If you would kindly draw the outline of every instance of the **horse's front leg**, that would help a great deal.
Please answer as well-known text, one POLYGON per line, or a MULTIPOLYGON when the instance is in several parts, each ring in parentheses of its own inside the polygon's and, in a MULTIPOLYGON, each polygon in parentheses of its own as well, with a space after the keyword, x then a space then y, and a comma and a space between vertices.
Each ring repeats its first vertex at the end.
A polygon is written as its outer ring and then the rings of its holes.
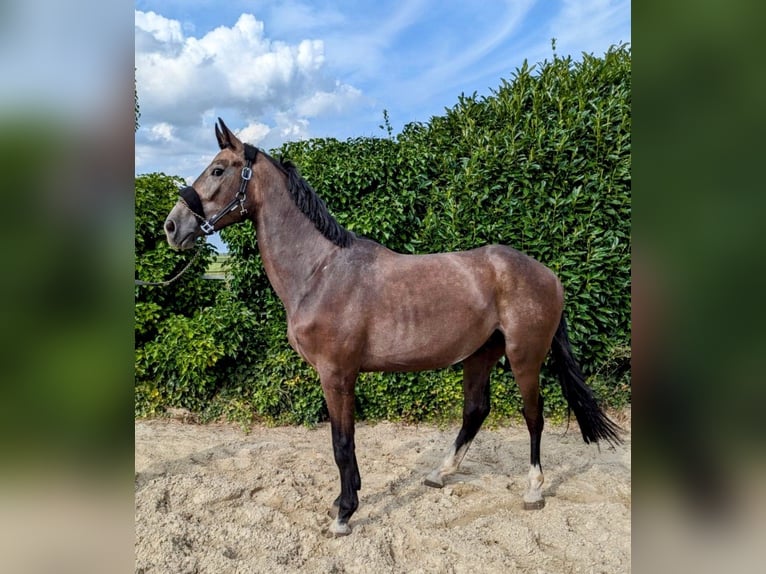
POLYGON ((355 453, 354 430, 354 410, 355 404, 354 391, 357 374, 340 374, 337 370, 329 369, 325 371, 320 371, 320 378, 330 417, 334 457, 340 473, 341 491, 339 497, 334 501, 332 513, 336 517, 330 527, 330 532, 336 536, 349 535, 351 531, 348 521, 359 505, 357 492, 362 486, 355 453))

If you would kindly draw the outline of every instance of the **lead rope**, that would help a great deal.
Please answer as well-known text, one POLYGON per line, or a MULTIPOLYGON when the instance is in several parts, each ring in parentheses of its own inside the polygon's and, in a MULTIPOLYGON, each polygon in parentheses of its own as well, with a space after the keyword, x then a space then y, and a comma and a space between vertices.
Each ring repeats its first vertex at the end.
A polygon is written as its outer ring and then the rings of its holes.
POLYGON ((170 284, 176 280, 184 274, 198 258, 202 250, 198 247, 194 256, 184 267, 179 273, 170 279, 165 281, 159 282, 150 282, 138 280, 135 280, 135 285, 140 286, 166 286, 170 284))

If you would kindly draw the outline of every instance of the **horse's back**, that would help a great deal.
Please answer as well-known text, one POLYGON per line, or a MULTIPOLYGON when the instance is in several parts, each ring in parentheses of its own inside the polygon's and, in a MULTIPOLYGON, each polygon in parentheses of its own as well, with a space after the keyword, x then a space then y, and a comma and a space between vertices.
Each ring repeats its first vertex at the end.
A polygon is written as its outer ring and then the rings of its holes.
POLYGON ((471 300, 483 303, 484 299, 494 298, 501 304, 512 304, 515 300, 518 304, 559 308, 554 314, 559 315, 563 306, 563 288, 556 275, 547 267, 532 257, 510 246, 499 244, 494 244, 463 251, 447 252, 420 255, 400 254, 372 241, 366 240, 357 243, 353 249, 357 253, 350 254, 348 265, 356 267, 356 284, 368 293, 390 294, 396 301, 406 300, 405 295, 420 292, 433 298, 445 291, 458 293, 462 297, 468 297, 464 304, 471 304, 471 300))

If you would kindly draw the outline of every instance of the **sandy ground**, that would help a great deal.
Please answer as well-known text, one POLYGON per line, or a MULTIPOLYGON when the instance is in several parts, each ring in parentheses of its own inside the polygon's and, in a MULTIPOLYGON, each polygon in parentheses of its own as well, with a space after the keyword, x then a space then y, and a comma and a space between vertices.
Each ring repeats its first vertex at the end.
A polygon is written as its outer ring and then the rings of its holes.
MULTIPOLYGON (((412 426, 389 423, 358 425, 356 440, 362 483, 359 509, 351 519, 352 535, 335 539, 326 532, 331 521, 326 512, 339 491, 338 475, 332 456, 329 427, 253 427, 249 434, 232 425, 193 425, 174 419, 135 422, 135 568, 137 573, 434 573, 621 573, 630 571, 631 546, 631 444, 629 431, 624 445, 615 449, 584 445, 573 419, 565 435, 563 427, 546 426, 541 449, 547 506, 539 511, 524 511, 521 506, 528 468, 528 433, 522 425, 480 431, 458 473, 449 478, 443 490, 423 486, 423 478, 438 465, 455 437, 458 427, 442 429, 426 425, 412 426)), ((630 412, 616 416, 622 427, 630 430, 630 412)))

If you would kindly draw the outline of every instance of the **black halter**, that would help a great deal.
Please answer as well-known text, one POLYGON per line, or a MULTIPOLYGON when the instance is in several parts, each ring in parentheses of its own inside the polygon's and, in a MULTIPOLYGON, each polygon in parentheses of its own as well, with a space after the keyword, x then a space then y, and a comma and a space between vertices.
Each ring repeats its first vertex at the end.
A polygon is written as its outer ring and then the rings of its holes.
POLYGON ((257 148, 249 144, 244 144, 245 156, 246 164, 241 173, 241 181, 239 190, 229 204, 209 219, 206 219, 201 200, 198 193, 192 185, 184 188, 179 191, 182 200, 189 209, 200 221, 200 226, 202 230, 207 236, 214 232, 214 226, 219 220, 239 206, 241 214, 245 214, 246 210, 244 206, 247 185, 252 176, 252 171, 251 166, 255 162, 258 151, 257 148))

